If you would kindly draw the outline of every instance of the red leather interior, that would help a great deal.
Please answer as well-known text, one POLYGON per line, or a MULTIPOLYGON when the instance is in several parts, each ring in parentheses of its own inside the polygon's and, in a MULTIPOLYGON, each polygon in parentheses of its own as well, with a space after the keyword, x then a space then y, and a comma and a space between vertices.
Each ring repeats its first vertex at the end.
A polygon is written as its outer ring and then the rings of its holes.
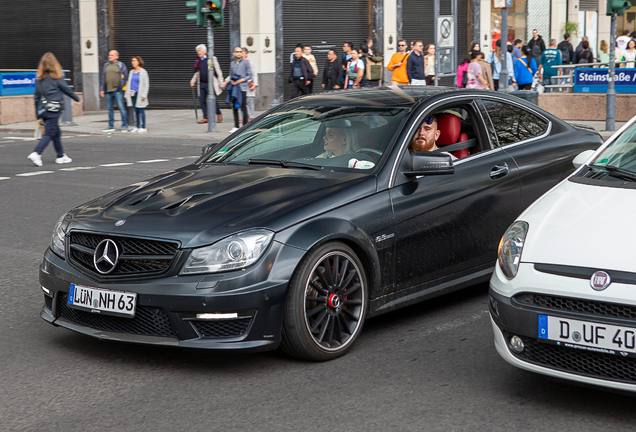
MULTIPOLYGON (((466 134, 461 132, 461 119, 456 115, 447 113, 437 114, 437 127, 440 132, 440 135, 436 143, 438 147, 446 146, 467 140, 468 138, 466 134)), ((469 155, 469 149, 462 149, 454 152, 454 156, 458 158, 462 158, 469 155)))

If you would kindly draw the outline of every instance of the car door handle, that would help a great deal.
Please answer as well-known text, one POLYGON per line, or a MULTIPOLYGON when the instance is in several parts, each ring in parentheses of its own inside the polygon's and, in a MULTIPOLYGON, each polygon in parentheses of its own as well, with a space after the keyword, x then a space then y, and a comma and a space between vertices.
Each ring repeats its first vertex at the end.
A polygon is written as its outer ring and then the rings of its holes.
POLYGON ((490 172, 490 178, 493 179, 497 179, 501 178, 505 176, 509 173, 509 169, 507 164, 505 162, 498 164, 493 167, 490 172))

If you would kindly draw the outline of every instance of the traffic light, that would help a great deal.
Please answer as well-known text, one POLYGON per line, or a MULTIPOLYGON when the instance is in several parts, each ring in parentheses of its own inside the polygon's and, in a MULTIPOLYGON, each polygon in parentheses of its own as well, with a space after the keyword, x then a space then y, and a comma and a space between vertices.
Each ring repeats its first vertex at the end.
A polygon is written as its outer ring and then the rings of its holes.
POLYGON ((225 0, 207 0, 205 4, 205 8, 203 9, 207 19, 211 19, 212 27, 222 27, 224 24, 224 12, 225 0))
POLYGON ((631 1, 617 0, 607 0, 607 8, 606 15, 610 16, 615 13, 618 15, 623 15, 627 9, 631 8, 632 6, 631 1))
POLYGON ((190 0, 186 2, 186 6, 189 8, 195 9, 196 13, 187 14, 186 17, 187 20, 193 21, 199 26, 205 27, 206 25, 205 20, 205 16, 202 10, 205 6, 206 0, 190 0))

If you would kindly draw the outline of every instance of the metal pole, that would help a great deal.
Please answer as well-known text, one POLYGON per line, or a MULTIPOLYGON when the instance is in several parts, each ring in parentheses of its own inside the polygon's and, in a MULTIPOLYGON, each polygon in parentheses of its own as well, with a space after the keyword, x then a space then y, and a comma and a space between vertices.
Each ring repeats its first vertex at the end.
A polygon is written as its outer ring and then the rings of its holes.
POLYGON ((615 100, 616 98, 614 76, 615 78, 615 58, 616 36, 616 22, 617 14, 613 12, 611 19, 610 46, 610 54, 608 74, 608 90, 606 96, 606 125, 605 129, 608 131, 615 131, 615 100))
POLYGON ((502 23, 501 40, 500 38, 501 46, 501 68, 499 82, 499 87, 501 92, 506 93, 509 91, 508 84, 507 60, 507 56, 508 22, 508 14, 507 7, 502 7, 502 23))
POLYGON ((440 4, 439 5, 440 0, 434 0, 434 28, 435 30, 434 33, 435 59, 434 70, 435 68, 434 85, 438 87, 438 79, 437 75, 438 73, 439 55, 440 51, 438 45, 438 23, 440 4))
POLYGON ((208 123, 208 132, 216 132, 216 96, 214 86, 214 65, 213 61, 214 57, 214 37, 212 23, 210 19, 207 19, 207 28, 208 50, 208 95, 207 99, 208 123))

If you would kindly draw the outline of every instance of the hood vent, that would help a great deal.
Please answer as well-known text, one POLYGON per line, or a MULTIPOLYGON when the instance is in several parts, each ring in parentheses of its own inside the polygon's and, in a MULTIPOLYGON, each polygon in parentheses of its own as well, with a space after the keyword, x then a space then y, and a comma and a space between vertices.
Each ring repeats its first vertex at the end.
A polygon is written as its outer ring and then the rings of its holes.
POLYGON ((170 210, 178 208, 182 206, 193 199, 198 197, 212 195, 209 193, 196 193, 180 200, 174 202, 165 206, 160 208, 160 210, 170 210))
POLYGON ((132 207, 142 203, 153 197, 158 195, 162 193, 164 191, 162 190, 158 190, 148 194, 144 195, 141 197, 128 204, 128 207, 132 207))

